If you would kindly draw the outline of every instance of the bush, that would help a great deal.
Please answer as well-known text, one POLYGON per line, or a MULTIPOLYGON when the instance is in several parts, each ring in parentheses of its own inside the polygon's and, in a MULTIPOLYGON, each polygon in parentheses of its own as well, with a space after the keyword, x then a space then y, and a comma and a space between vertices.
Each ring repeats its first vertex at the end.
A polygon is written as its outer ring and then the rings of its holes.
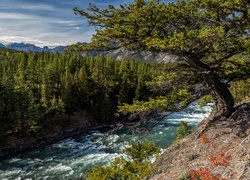
POLYGON ((149 175, 151 173, 153 166, 153 164, 148 160, 160 152, 160 148, 156 147, 155 143, 147 142, 139 142, 137 143, 130 143, 130 146, 124 149, 123 152, 128 156, 128 160, 123 157, 117 158, 108 166, 105 166, 93 168, 91 172, 86 173, 85 178, 89 180, 101 180, 99 179, 107 180, 105 179, 112 180, 121 180, 125 179, 132 180, 140 180, 149 175))
POLYGON ((184 171, 183 173, 178 176, 177 180, 192 180, 190 175, 188 171, 184 171))
POLYGON ((194 152, 190 152, 188 155, 188 160, 190 161, 198 157, 199 155, 198 154, 194 152))
POLYGON ((209 103, 214 103, 214 101, 211 95, 206 95, 202 97, 201 97, 198 103, 200 106, 203 106, 209 103))
POLYGON ((177 131, 176 136, 176 141, 178 141, 190 134, 192 132, 191 129, 192 127, 190 125, 189 126, 187 122, 181 121, 180 124, 180 126, 177 131))

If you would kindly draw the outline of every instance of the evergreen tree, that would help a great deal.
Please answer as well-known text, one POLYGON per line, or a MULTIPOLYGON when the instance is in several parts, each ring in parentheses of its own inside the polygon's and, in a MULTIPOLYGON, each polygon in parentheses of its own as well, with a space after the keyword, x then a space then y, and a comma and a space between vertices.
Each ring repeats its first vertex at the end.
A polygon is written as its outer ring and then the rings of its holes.
MULTIPOLYGON (((71 46, 74 48, 87 50, 99 48, 108 49, 123 47, 135 49, 169 53, 178 56, 178 60, 181 64, 180 72, 187 71, 186 78, 182 82, 184 87, 189 85, 184 81, 194 84, 191 89, 185 88, 194 95, 189 97, 191 101, 205 94, 210 93, 214 99, 217 110, 217 115, 229 116, 232 111, 234 104, 234 100, 232 95, 228 88, 228 83, 239 78, 243 78, 249 75, 249 64, 245 63, 239 63, 239 58, 230 59, 240 53, 248 53, 249 47, 249 14, 250 2, 245 0, 231 1, 204 0, 204 1, 197 0, 170 2, 167 4, 158 0, 147 1, 143 0, 135 0, 134 4, 122 5, 117 8, 110 4, 106 9, 102 9, 91 3, 87 11, 74 8, 75 14, 88 18, 89 24, 101 28, 97 29, 89 45, 71 46), (233 64, 238 64, 238 71, 242 71, 245 73, 237 74, 231 69, 226 67, 233 64), (198 84, 201 88, 197 91, 198 84)), ((176 91, 176 88, 171 88, 176 91)))
MULTIPOLYGON (((112 123, 122 117, 113 117, 116 112, 118 103, 131 102, 135 97, 136 86, 141 97, 148 96, 144 93, 147 86, 141 86, 145 81, 144 76, 147 79, 152 79, 152 75, 158 74, 161 70, 153 68, 156 65, 147 65, 144 63, 140 63, 133 61, 116 61, 110 57, 101 56, 97 57, 82 57, 81 55, 73 53, 56 54, 41 52, 43 53, 35 53, 11 52, 7 54, 4 51, 0 57, 3 57, 0 61, 0 120, 1 124, 0 129, 3 138, 7 132, 10 133, 14 132, 20 135, 33 135, 48 126, 42 123, 50 124, 56 116, 61 117, 67 115, 67 121, 62 125, 68 125, 71 115, 79 111, 84 111, 94 117, 96 122, 103 123, 112 123), (142 78, 138 81, 139 73, 142 78)), ((58 122, 59 127, 62 124, 58 122)))
POLYGON ((140 180, 148 176, 151 172, 153 168, 153 164, 149 162, 149 159, 160 153, 160 149, 153 143, 149 142, 139 142, 137 143, 130 143, 129 147, 127 147, 122 151, 128 156, 129 160, 124 159, 123 157, 119 158, 116 158, 113 162, 112 161, 110 166, 97 167, 92 169, 92 171, 86 174, 85 177, 88 180, 97 180, 101 179, 118 180, 116 179, 140 180))
POLYGON ((187 122, 183 121, 181 121, 180 124, 180 126, 177 131, 176 136, 176 141, 183 139, 185 137, 191 133, 191 128, 190 124, 189 126, 187 122))

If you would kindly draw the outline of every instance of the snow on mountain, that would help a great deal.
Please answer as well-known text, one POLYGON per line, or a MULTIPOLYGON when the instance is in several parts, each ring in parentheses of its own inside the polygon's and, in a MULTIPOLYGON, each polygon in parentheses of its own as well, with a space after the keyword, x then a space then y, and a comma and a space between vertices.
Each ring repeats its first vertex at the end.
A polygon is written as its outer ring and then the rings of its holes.
POLYGON ((33 44, 21 43, 15 43, 17 42, 8 44, 5 46, 4 47, 15 50, 27 52, 53 52, 53 53, 57 52, 62 53, 66 47, 67 46, 60 46, 53 48, 49 48, 48 46, 40 47, 37 46, 33 44))
POLYGON ((5 47, 5 45, 1 43, 0 42, 0 47, 5 47))

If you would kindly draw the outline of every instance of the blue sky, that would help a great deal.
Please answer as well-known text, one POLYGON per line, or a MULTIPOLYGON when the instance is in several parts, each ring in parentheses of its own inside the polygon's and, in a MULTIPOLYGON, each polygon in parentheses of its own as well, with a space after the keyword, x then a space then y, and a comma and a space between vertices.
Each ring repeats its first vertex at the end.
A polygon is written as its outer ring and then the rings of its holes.
POLYGON ((86 9, 89 3, 93 3, 101 7, 105 7, 109 4, 117 6, 120 4, 129 4, 134 2, 134 0, 61 0, 0 0, 0 43, 7 44, 13 42, 18 42, 31 43, 40 46, 47 46, 52 47, 60 45, 67 45, 78 42, 88 42, 95 30, 87 24, 87 20, 82 17, 74 15, 72 8, 76 6, 80 9, 86 9))

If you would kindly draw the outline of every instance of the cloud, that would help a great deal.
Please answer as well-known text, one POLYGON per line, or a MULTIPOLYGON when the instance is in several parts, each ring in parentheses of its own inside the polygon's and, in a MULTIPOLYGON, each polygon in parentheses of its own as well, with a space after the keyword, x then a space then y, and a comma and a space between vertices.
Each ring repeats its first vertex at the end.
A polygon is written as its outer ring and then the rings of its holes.
POLYGON ((0 24, 3 24, 0 29, 0 43, 6 44, 12 42, 22 42, 35 44, 39 46, 45 46, 43 45, 52 46, 70 44, 78 42, 89 42, 92 35, 94 31, 94 29, 88 26, 86 22, 81 18, 74 15, 72 8, 80 4, 78 0, 67 1, 65 0, 52 0, 54 1, 44 0, 38 2, 31 0, 0 0, 0 24))
POLYGON ((66 44, 57 43, 53 43, 46 41, 41 41, 41 40, 28 37, 16 36, 0 36, 0 42, 2 42, 4 44, 8 44, 14 42, 21 42, 33 44, 37 44, 36 45, 41 47, 46 46, 49 44, 52 47, 61 45, 65 45, 66 44))
POLYGON ((119 4, 129 4, 134 2, 134 0, 90 0, 45 0, 36 1, 34 0, 0 0, 0 43, 20 42, 31 43, 41 46, 53 46, 67 44, 67 45, 78 42, 89 42, 94 32, 94 28, 89 26, 86 19, 79 16, 75 16, 72 9, 76 6, 80 9, 86 9, 89 3, 93 3, 102 8, 106 8, 108 4, 112 4, 115 6, 119 6, 119 4))
POLYGON ((24 4, 26 5, 21 5, 20 4, 19 9, 30 10, 35 11, 33 10, 38 10, 49 11, 47 10, 51 11, 55 10, 54 6, 43 4, 24 4))
POLYGON ((76 26, 78 23, 75 21, 61 20, 54 19, 54 21, 52 18, 52 22, 55 23, 62 24, 70 26, 76 26))
POLYGON ((34 16, 24 14, 20 13, 1 13, 0 11, 0 22, 3 20, 23 20, 34 19, 34 16))
POLYGON ((63 20, 59 20, 61 21, 57 21, 57 23, 62 24, 72 24, 76 21, 71 21, 63 20))

